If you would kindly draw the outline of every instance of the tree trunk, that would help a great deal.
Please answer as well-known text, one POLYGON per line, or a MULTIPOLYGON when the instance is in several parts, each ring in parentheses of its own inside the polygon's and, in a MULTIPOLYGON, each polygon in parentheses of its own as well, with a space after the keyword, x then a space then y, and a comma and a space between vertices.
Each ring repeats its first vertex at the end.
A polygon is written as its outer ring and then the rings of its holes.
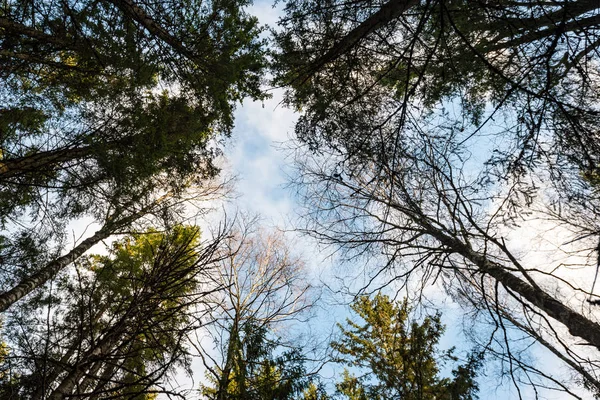
POLYGON ((56 48, 65 50, 74 47, 74 41, 59 36, 55 34, 48 34, 44 32, 10 20, 6 18, 0 18, 0 28, 3 37, 10 36, 26 36, 30 38, 35 39, 42 43, 47 43, 58 47, 56 48))
MULTIPOLYGON (((477 267, 479 272, 490 276, 507 288, 520 296, 536 308, 562 324, 566 327, 571 335, 584 339, 588 343, 600 350, 600 324, 576 312, 538 287, 534 286, 510 272, 500 263, 490 260, 487 256, 476 251, 468 244, 447 233, 443 229, 434 225, 433 220, 426 215, 418 204, 409 200, 407 207, 389 198, 379 198, 375 196, 374 200, 385 204, 410 218, 415 224, 419 225, 424 233, 436 239, 445 247, 444 251, 449 254, 458 254, 477 267)), ((364 195, 374 198, 367 190, 364 195)), ((404 195, 410 198, 410 193, 405 191, 404 195)), ((401 226, 391 224, 401 230, 401 226)))
POLYGON ((534 287, 505 269, 503 265, 490 260, 485 256, 475 251, 468 245, 453 237, 446 234, 425 222, 420 222, 430 235, 437 239, 452 252, 460 255, 478 267, 480 272, 491 276, 508 289, 516 293, 540 310, 564 325, 572 335, 583 339, 600 350, 600 324, 595 322, 576 312, 551 296, 541 289, 534 287))
POLYGON ((239 324, 236 312, 236 317, 232 325, 230 332, 227 350, 224 368, 223 368, 221 376, 218 383, 217 400, 226 400, 228 395, 227 390, 229 384, 231 372, 233 368, 234 354, 238 345, 239 347, 239 324))
POLYGON ((190 51, 179 39, 172 35, 166 30, 158 24, 141 8, 132 1, 128 0, 108 0, 117 7, 122 10, 122 12, 137 22, 150 33, 158 38, 175 50, 177 52, 183 55, 191 61, 199 65, 198 59, 197 55, 190 51))
POLYGON ((42 174, 46 173, 51 174, 55 171, 54 165, 61 164, 70 161, 83 158, 90 155, 91 151, 90 146, 84 147, 67 148, 36 153, 31 155, 17 158, 7 159, 0 160, 0 181, 30 173, 42 174))
POLYGON ((135 213, 114 222, 108 222, 92 236, 83 241, 68 253, 50 262, 39 271, 24 279, 11 289, 6 292, 0 294, 0 313, 5 311, 13 304, 37 288, 40 287, 53 277, 60 271, 79 257, 93 246, 102 240, 107 238, 113 234, 119 229, 130 224, 147 213, 151 207, 150 205, 135 213))
POLYGON ((333 61, 356 45, 362 39, 372 32, 399 17, 408 9, 419 4, 419 0, 391 0, 385 4, 376 12, 347 34, 326 53, 315 61, 311 63, 306 71, 301 72, 299 78, 303 83, 309 79, 327 64, 333 61))
POLYGON ((97 362, 101 360, 105 355, 110 353, 110 351, 120 339, 120 334, 127 325, 127 321, 123 320, 118 325, 118 329, 105 336, 97 346, 89 351, 82 357, 81 362, 77 364, 52 393, 48 396, 48 400, 61 400, 73 392, 77 386, 79 381, 85 376, 89 365, 93 366, 97 362))
POLYGON ((510 321, 514 325, 531 336, 531 337, 550 351, 557 357, 568 365, 574 370, 581 374, 589 385, 594 387, 594 390, 598 393, 600 393, 600 382, 580 365, 571 359, 567 357, 554 346, 546 340, 538 333, 529 327, 521 323, 507 313, 503 313, 503 317, 510 321))
POLYGON ((93 330, 97 323, 107 310, 110 305, 106 304, 97 312, 89 322, 89 325, 82 319, 79 333, 75 339, 71 341, 70 345, 66 353, 57 361, 51 361, 54 366, 50 372, 44 375, 43 384, 40 384, 32 396, 33 399, 43 399, 46 391, 51 385, 61 374, 67 370, 71 360, 80 346, 84 339, 84 337, 93 337, 93 330))
MULTIPOLYGON (((554 27, 560 25, 561 21, 569 21, 574 20, 583 15, 591 12, 600 8, 600 2, 597 0, 577 0, 579 1, 558 3, 556 5, 560 4, 560 9, 556 11, 541 14, 534 17, 524 18, 508 18, 500 22, 493 24, 487 28, 498 29, 514 28, 532 32, 541 30, 544 28, 554 27)), ((535 7, 532 4, 531 8, 535 7)))

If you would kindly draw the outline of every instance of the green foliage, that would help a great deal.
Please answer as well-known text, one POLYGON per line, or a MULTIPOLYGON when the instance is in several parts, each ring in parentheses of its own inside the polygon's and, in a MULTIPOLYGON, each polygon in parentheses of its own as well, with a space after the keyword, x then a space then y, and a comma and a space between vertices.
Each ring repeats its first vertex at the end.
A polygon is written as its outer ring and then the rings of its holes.
MULTIPOLYGON (((192 186, 199 186, 219 172, 212 160, 219 154, 213 139, 229 135, 233 126, 233 113, 237 104, 247 97, 258 99, 266 97, 260 87, 265 64, 264 41, 258 37, 262 30, 256 18, 245 12, 248 0, 177 0, 158 2, 120 0, 108 1, 52 1, 42 3, 26 1, 7 2, 0 6, 0 174, 0 230, 7 232, 22 226, 26 234, 46 242, 46 248, 59 252, 66 233, 65 226, 80 217, 90 217, 101 223, 112 211, 137 210, 167 192, 176 197, 192 186)), ((3 292, 15 282, 12 275, 0 282, 3 292)), ((14 264, 14 274, 23 274, 23 266, 14 264)), ((35 270, 40 265, 27 265, 25 271, 35 270)), ((17 246, 11 252, 21 251, 17 246)))
POLYGON ((444 331, 439 314, 426 318, 420 323, 410 320, 410 309, 406 300, 400 304, 396 304, 385 295, 377 294, 372 300, 367 296, 360 297, 352 305, 352 310, 365 322, 361 324, 347 319, 348 328, 339 325, 342 335, 341 339, 330 344, 340 355, 337 361, 365 373, 357 377, 345 369, 342 380, 336 384, 337 392, 350 400, 385 399, 395 398, 402 399, 435 399, 470 400, 475 399, 478 388, 474 379, 480 363, 476 357, 472 357, 466 365, 459 365, 453 372, 453 379, 439 377, 439 364, 449 360, 457 360, 452 355, 452 350, 441 352, 436 348, 444 331))
POLYGON ((330 399, 325 389, 322 384, 317 384, 312 381, 304 391, 301 398, 303 400, 326 400, 330 399))
POLYGON ((210 377, 214 386, 202 386, 202 394, 208 398, 213 399, 283 400, 294 399, 309 386, 310 381, 306 376, 303 357, 298 349, 293 348, 282 351, 277 341, 270 338, 270 332, 264 327, 248 321, 238 332, 232 325, 228 339, 227 348, 231 350, 228 354, 228 359, 232 368, 227 378, 222 375, 227 372, 225 368, 220 369, 219 378, 210 377), (219 389, 223 382, 228 382, 225 392, 220 394, 219 389))
MULTIPOLYGON (((30 315, 10 320, 11 344, 15 347, 11 367, 11 375, 18 378, 17 383, 3 382, 3 390, 12 392, 12 396, 49 395, 55 391, 68 395, 78 391, 102 393, 139 400, 154 398, 164 378, 177 366, 186 366, 188 362, 185 335, 197 326, 192 308, 205 296, 198 288, 201 281, 203 290, 212 290, 204 283, 210 267, 210 254, 202 254, 199 241, 199 228, 191 226, 176 226, 167 232, 150 231, 114 242, 107 255, 91 255, 79 261, 76 276, 63 274, 57 282, 56 296, 44 300, 54 316, 47 322, 44 315, 34 312, 30 315), (39 344, 27 347, 28 339, 38 337, 39 344), (28 329, 23 333, 22 327, 26 322, 28 329), (69 387, 69 378, 76 382, 69 387)), ((42 305, 32 299, 30 306, 35 310, 42 305)))
POLYGON ((504 167, 497 175, 517 174, 536 168, 550 148, 557 157, 566 156, 584 172, 598 164, 599 147, 597 106, 600 95, 596 82, 598 58, 597 50, 598 36, 593 20, 598 4, 590 1, 554 3, 525 2, 421 1, 342 1, 288 0, 275 37, 278 49, 273 66, 276 85, 288 87, 286 102, 303 113, 296 126, 296 136, 313 148, 331 147, 342 155, 363 159, 380 156, 384 143, 397 143, 414 129, 458 143, 495 129, 491 121, 502 122, 502 141, 511 141, 504 149, 498 149, 492 162, 497 168, 504 167))

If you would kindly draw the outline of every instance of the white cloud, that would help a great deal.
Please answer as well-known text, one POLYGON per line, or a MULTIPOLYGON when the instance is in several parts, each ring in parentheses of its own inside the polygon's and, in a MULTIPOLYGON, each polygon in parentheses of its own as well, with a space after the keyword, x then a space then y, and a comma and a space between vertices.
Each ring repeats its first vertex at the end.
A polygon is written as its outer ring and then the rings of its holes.
POLYGON ((225 156, 227 160, 226 172, 234 175, 238 179, 235 186, 236 193, 240 196, 232 205, 247 212, 260 214, 276 223, 284 222, 293 208, 293 201, 289 192, 284 189, 286 178, 286 162, 284 154, 276 149, 280 144, 291 137, 296 117, 292 111, 279 105, 282 95, 280 91, 275 93, 273 98, 262 102, 246 102, 236 113, 236 125, 232 139, 225 148, 225 156))

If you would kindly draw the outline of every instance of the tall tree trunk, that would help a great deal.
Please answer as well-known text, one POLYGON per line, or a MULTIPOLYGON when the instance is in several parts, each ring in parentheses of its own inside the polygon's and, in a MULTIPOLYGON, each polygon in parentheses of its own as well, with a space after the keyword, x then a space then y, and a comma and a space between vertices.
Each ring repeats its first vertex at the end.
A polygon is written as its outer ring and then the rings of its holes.
POLYGON ((115 361, 105 366, 101 376, 97 379, 97 383, 89 394, 90 400, 94 400, 102 398, 102 394, 107 390, 106 387, 111 380, 115 374, 116 370, 120 367, 115 359, 115 361))
POLYGON ((199 60, 196 54, 190 51, 179 39, 172 35, 166 30, 158 24, 141 8, 132 1, 130 0, 108 0, 113 4, 119 8, 125 14, 137 22, 150 33, 158 38, 168 45, 176 51, 200 66, 199 60))
POLYGON ((95 363, 99 361, 111 351, 119 341, 122 333, 127 325, 128 321, 121 320, 116 329, 106 335, 95 347, 84 354, 80 361, 62 381, 59 385, 47 398, 49 400, 61 400, 72 393, 77 388, 78 384, 85 376, 90 367, 93 367, 95 363))
MULTIPOLYGON (((361 192, 366 197, 386 205, 404 215, 421 227, 423 233, 431 236, 439 241, 446 248, 442 250, 449 254, 458 254, 478 268, 479 272, 493 278, 506 288, 517 294, 536 308, 562 324, 566 327, 571 335, 584 339, 588 343, 600 350, 600 325, 575 311, 550 295, 539 287, 527 282, 506 269, 504 265, 490 259, 487 255, 476 251, 468 244, 449 234, 422 210, 420 204, 411 200, 411 192, 405 191, 401 194, 406 200, 406 205, 400 203, 389 197, 385 191, 381 191, 381 197, 373 193, 366 187, 354 187, 345 183, 341 183, 350 189, 356 189, 355 193, 361 192)), ((395 229, 403 230, 403 227, 388 221, 395 229)), ((515 269, 522 269, 522 266, 515 265, 515 269)), ((459 221, 459 225, 463 224, 459 221)), ((492 239, 488 237, 484 239, 492 239)))
POLYGON ((221 376, 218 383, 217 400, 226 400, 228 395, 227 390, 229 385, 231 373, 232 372, 235 353, 238 349, 239 345, 239 323, 236 312, 236 317, 234 320, 230 331, 225 363, 221 376))
POLYGON ((507 270, 504 266, 475 251, 468 245, 436 228, 432 225, 424 221, 419 221, 429 234, 441 242, 449 251, 460 255, 478 267, 479 271, 490 276, 537 308, 565 326, 571 335, 581 338, 598 349, 600 349, 600 324, 595 322, 576 312, 538 287, 533 286, 507 270))
MULTIPOLYGON (((48 389, 61 373, 65 371, 65 366, 68 365, 69 361, 75 353, 78 348, 78 343, 74 343, 67 352, 59 361, 48 374, 44 374, 43 381, 37 388, 33 394, 31 398, 34 399, 43 399, 46 391, 48 389)), ((82 340, 79 337, 78 340, 82 340)))
POLYGON ((112 359, 110 363, 103 359, 97 361, 91 366, 79 385, 77 395, 90 399, 99 397, 108 383, 110 382, 118 367, 117 360, 112 359))
POLYGON ((407 10, 419 4, 419 0, 391 0, 386 3, 376 12, 347 34, 339 41, 326 53, 310 64, 307 70, 301 72, 298 78, 301 82, 305 82, 320 70, 327 64, 333 61, 356 45, 359 41, 375 30, 385 25, 401 16, 407 10))
POLYGON ((53 45, 57 47, 57 49, 61 49, 65 50, 74 47, 75 42, 69 38, 62 37, 55 34, 50 34, 10 20, 6 18, 0 18, 0 28, 3 37, 12 36, 26 36, 32 39, 36 39, 41 43, 45 43, 53 45))
POLYGON ((513 318, 509 313, 503 313, 503 317, 510 321, 514 325, 531 336, 532 338, 545 347, 561 360, 584 377, 587 384, 594 387, 594 390, 598 393, 600 393, 600 382, 597 378, 593 376, 580 365, 570 358, 567 357, 552 344, 546 340, 537 332, 513 318))
POLYGON ((80 321, 79 333, 76 338, 72 339, 69 347, 66 353, 62 356, 58 362, 53 360, 49 362, 54 365, 50 372, 44 376, 43 384, 38 387, 32 396, 33 399, 43 399, 46 391, 51 385, 61 374, 67 370, 71 360, 75 354, 80 348, 80 346, 84 339, 93 337, 93 330, 97 323, 107 310, 110 305, 106 304, 92 317, 88 324, 85 320, 80 321))
POLYGON ((79 257, 93 246, 102 240, 107 238, 120 229, 132 223, 149 212, 152 207, 163 198, 135 213, 115 221, 109 221, 99 230, 93 235, 83 241, 68 253, 52 261, 37 272, 25 278, 10 290, 0 294, 0 312, 4 312, 13 304, 37 288, 40 287, 53 277, 60 271, 79 257))
MULTIPOLYGON (((556 7, 560 5, 560 9, 553 12, 547 12, 532 17, 510 18, 492 24, 489 28, 502 30, 507 28, 512 29, 514 35, 514 29, 529 31, 539 31, 545 28, 558 26, 563 21, 570 21, 600 8, 600 2, 597 0, 579 0, 570 2, 556 3, 556 7)), ((536 5, 530 5, 531 9, 536 5)))
POLYGON ((55 170, 55 166, 66 162, 84 158, 90 155, 92 149, 88 146, 80 147, 67 148, 36 153, 24 157, 4 159, 0 160, 0 182, 6 179, 29 173, 43 174, 46 172, 51 175, 55 170))

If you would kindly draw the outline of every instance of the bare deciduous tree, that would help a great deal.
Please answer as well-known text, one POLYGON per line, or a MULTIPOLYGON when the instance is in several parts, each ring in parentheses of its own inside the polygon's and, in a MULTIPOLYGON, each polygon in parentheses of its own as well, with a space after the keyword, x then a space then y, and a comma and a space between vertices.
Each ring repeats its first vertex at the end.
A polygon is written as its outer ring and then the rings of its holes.
MULTIPOLYGON (((213 302, 215 309, 208 332, 218 347, 218 358, 210 358, 210 351, 200 350, 210 378, 215 382, 215 399, 227 399, 229 385, 235 375, 239 379, 240 370, 233 371, 240 365, 248 369, 258 367, 249 365, 253 361, 242 359, 241 348, 252 344, 244 342, 252 339, 252 335, 246 334, 248 330, 265 332, 268 336, 261 338, 275 345, 293 346, 291 341, 273 337, 279 329, 284 329, 289 322, 305 320, 316 296, 307 278, 303 261, 295 255, 281 234, 260 228, 256 219, 248 221, 242 218, 233 235, 228 239, 224 256, 219 266, 217 280, 226 290, 217 294, 213 302)), ((243 384, 252 385, 249 380, 243 384)), ((249 387, 248 391, 257 389, 249 387)))
MULTIPOLYGON (((349 258, 366 254, 384 258, 382 269, 397 283, 417 282, 421 288, 435 282, 442 283, 448 294, 492 322, 487 344, 489 351, 504 359, 512 374, 524 373, 532 384, 549 385, 577 396, 569 386, 540 366, 527 362, 511 351, 512 329, 517 328, 524 335, 546 348, 573 369, 587 388, 599 394, 598 364, 600 360, 600 325, 595 308, 588 301, 596 298, 591 283, 596 264, 595 243, 590 243, 597 231, 597 216, 586 214, 576 201, 563 205, 559 213, 551 200, 555 189, 538 181, 537 200, 533 201, 532 192, 522 191, 518 182, 494 185, 474 173, 460 153, 449 151, 449 142, 420 133, 400 140, 410 142, 409 146, 398 146, 386 141, 381 144, 381 152, 370 158, 362 156, 360 160, 338 156, 335 152, 326 156, 301 155, 298 159, 300 170, 296 182, 307 206, 305 231, 328 244, 342 247, 349 258), (526 258, 513 249, 519 223, 527 223, 525 209, 534 217, 570 228, 566 235, 574 248, 557 261, 526 258), (583 268, 588 279, 578 280, 568 273, 574 263, 583 268), (579 257, 586 252, 592 257, 579 257), (535 380, 542 377, 545 383, 535 380)), ((557 243, 553 256, 568 248, 557 243)), ((596 200, 591 194, 583 204, 592 204, 596 200)), ((526 245, 532 250, 540 243, 532 242, 526 245)))

